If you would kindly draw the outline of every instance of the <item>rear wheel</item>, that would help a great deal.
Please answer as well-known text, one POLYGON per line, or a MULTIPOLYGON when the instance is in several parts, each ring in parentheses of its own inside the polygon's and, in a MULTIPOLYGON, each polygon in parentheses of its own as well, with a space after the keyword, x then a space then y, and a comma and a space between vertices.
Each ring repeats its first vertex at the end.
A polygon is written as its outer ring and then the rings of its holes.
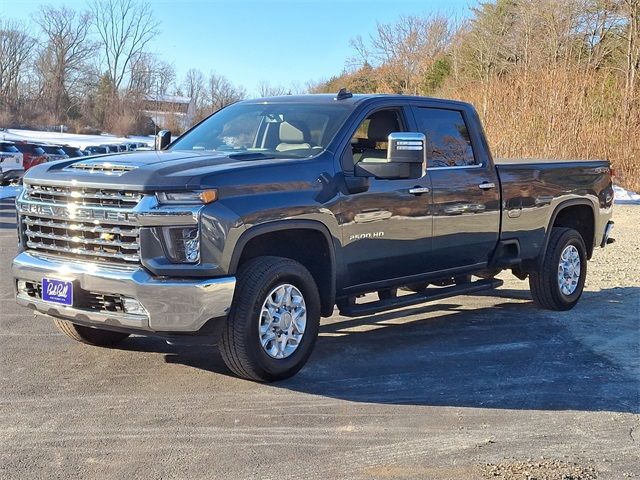
POLYGON ((292 260, 278 257, 259 257, 248 261, 238 272, 238 283, 231 310, 224 326, 220 342, 220 350, 224 361, 231 371, 240 377, 260 381, 273 381, 287 378, 298 372, 309 358, 318 334, 320 318, 320 298, 314 279, 304 266, 292 260))
POLYGON ((79 325, 65 320, 55 319, 54 323, 58 329, 67 336, 79 342, 95 346, 101 346, 106 347, 115 345, 127 338, 130 334, 126 333, 105 330, 79 325))
POLYGON ((538 271, 532 272, 529 277, 530 288, 534 301, 540 306, 545 309, 562 311, 571 309, 576 305, 583 291, 587 269, 587 253, 583 238, 577 231, 572 229, 556 227, 552 229, 544 260, 538 271))

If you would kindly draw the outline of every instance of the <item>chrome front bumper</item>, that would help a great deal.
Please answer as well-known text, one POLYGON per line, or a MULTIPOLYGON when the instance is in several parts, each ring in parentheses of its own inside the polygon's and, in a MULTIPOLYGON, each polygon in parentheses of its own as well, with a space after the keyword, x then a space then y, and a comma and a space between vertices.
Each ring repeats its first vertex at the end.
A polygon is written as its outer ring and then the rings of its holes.
POLYGON ((154 277, 141 268, 131 269, 76 262, 23 252, 13 260, 12 269, 17 303, 51 316, 97 326, 103 325, 153 332, 169 332, 186 333, 198 331, 209 319, 226 316, 231 306, 235 288, 235 277, 228 277, 200 280, 189 280, 167 279, 154 277), (49 303, 17 290, 17 281, 41 282, 43 278, 52 278, 74 282, 74 287, 89 292, 95 292, 110 295, 124 295, 137 301, 147 310, 145 314, 88 310, 49 303))

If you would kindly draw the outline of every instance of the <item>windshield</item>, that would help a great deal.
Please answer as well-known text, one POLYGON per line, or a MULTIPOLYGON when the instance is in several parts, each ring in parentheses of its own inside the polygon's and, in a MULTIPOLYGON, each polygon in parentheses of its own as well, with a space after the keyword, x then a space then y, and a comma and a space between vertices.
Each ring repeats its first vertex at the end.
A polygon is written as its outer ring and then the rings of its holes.
POLYGON ((304 158, 316 155, 326 149, 338 130, 352 110, 349 106, 337 104, 308 104, 294 103, 250 104, 238 103, 225 108, 214 114, 192 130, 175 141, 171 150, 196 150, 259 154, 289 158, 304 158))

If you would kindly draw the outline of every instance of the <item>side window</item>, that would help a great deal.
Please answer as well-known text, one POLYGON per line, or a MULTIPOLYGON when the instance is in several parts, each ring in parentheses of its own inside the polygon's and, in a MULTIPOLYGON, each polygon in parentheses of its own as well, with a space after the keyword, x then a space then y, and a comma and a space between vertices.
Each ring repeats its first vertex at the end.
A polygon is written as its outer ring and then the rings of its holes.
POLYGON ((426 135, 427 163, 428 168, 456 166, 468 166, 476 164, 473 152, 470 136, 461 112, 454 110, 420 107, 415 109, 419 131, 426 135))
POLYGON ((404 124, 400 110, 396 109, 385 109, 376 111, 363 120, 355 132, 351 140, 351 147, 353 154, 353 164, 357 163, 364 160, 369 161, 374 161, 377 159, 386 159, 388 138, 390 133, 405 131, 404 124))

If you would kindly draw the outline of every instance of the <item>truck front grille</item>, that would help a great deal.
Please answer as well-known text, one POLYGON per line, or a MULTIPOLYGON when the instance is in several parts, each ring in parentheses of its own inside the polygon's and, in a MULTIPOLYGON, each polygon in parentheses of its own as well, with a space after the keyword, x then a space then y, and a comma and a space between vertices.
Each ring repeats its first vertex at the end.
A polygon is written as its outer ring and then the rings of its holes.
POLYGON ((22 231, 26 248, 54 255, 79 258, 85 260, 133 265, 140 262, 139 249, 139 229, 135 222, 128 214, 141 201, 142 195, 136 192, 101 189, 58 187, 39 185, 25 185, 25 190, 18 203, 22 226, 22 231))

